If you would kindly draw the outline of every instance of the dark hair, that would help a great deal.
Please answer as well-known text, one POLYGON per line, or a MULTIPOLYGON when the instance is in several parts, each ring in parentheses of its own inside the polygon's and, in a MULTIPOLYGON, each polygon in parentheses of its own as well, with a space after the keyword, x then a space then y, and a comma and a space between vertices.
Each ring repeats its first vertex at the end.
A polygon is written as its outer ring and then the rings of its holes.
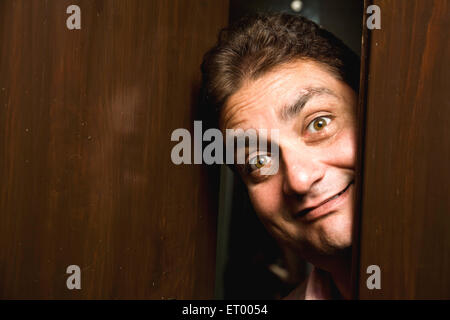
POLYGON ((360 58, 340 40, 332 34, 306 18, 300 16, 282 13, 274 14, 260 14, 246 17, 220 32, 216 45, 209 51, 204 56, 201 68, 202 72, 202 94, 203 102, 210 110, 212 106, 216 114, 230 96, 238 90, 244 79, 255 79, 277 66, 299 58, 315 60, 329 69, 338 79, 342 80, 358 93, 360 58))

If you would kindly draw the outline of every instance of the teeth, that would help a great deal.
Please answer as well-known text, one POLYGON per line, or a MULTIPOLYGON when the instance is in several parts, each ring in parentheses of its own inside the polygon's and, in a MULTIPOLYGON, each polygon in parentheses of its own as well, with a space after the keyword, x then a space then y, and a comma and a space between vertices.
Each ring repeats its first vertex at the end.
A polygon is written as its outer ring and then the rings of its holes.
POLYGON ((344 193, 353 182, 351 183, 342 191, 336 195, 330 198, 323 203, 326 203, 337 198, 344 193))
POLYGON ((330 201, 335 199, 340 196, 341 193, 338 194, 330 198, 323 203, 326 203, 330 201))
POLYGON ((337 198, 344 193, 347 189, 348 188, 345 189, 339 193, 328 200, 327 202, 331 200, 333 200, 337 198))

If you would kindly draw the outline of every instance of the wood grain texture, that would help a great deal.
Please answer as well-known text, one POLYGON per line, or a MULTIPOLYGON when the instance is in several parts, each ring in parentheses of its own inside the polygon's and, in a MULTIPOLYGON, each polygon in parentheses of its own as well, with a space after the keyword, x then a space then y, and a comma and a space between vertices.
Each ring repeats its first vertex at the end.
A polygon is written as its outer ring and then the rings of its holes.
POLYGON ((427 1, 415 0, 373 0, 381 9, 381 30, 371 31, 368 73, 363 197, 362 202, 359 297, 363 299, 411 299, 450 298, 450 194, 449 190, 450 172, 450 130, 448 125, 450 118, 450 67, 450 45, 448 34, 450 27, 450 1, 444 0, 427 1), (368 290, 366 286, 366 268, 373 264, 381 267, 381 290, 368 290))
POLYGON ((6 0, 0 2, 0 180, 0 298, 69 299, 73 298, 120 299, 211 298, 214 286, 218 176, 210 177, 203 166, 174 166, 170 157, 172 131, 177 128, 191 129, 195 114, 195 95, 200 79, 199 67, 203 53, 214 43, 218 30, 226 24, 228 17, 228 1, 180 1, 114 0, 78 1, 49 0, 45 1, 6 0), (82 268, 82 290, 67 290, 65 269, 73 263, 82 268), (68 30, 66 8, 73 3, 81 7, 81 30, 68 30))

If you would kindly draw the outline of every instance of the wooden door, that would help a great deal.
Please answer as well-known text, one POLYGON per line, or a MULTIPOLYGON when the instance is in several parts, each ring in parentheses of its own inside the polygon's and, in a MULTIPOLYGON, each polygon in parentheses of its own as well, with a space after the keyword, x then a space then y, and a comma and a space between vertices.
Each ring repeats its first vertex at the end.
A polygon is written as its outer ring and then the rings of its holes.
POLYGON ((217 176, 208 176, 202 166, 176 166, 171 161, 171 132, 177 128, 191 129, 195 114, 195 98, 200 79, 200 65, 203 53, 214 43, 218 30, 226 24, 228 17, 228 1, 184 1, 112 0, 78 1, 54 0, 44 1, 6 0, 0 2, 0 250, 0 298, 83 298, 150 298, 154 299, 211 298, 214 288, 217 198, 217 176), (66 288, 66 267, 77 264, 81 270, 81 290, 66 288), (81 29, 68 29, 66 21, 70 15, 66 11, 69 5, 78 5, 81 11, 81 29))
POLYGON ((450 134, 449 124, 450 118, 450 44, 448 35, 450 28, 450 1, 444 0, 427 1, 417 0, 374 0, 381 10, 381 29, 369 31, 368 48, 364 53, 366 86, 362 101, 365 105, 365 128, 360 235, 359 298, 364 299, 409 299, 450 298, 450 134), (366 281, 369 276, 366 269, 372 265, 379 266, 381 273, 381 289, 368 289, 366 281))

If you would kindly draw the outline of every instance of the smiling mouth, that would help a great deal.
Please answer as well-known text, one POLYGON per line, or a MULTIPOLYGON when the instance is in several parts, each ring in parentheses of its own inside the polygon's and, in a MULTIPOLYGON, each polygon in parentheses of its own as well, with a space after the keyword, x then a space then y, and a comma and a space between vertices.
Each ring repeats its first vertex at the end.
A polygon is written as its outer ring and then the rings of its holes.
POLYGON ((299 212, 298 217, 302 217, 306 215, 310 212, 324 205, 329 202, 338 198, 346 192, 354 182, 354 180, 352 180, 344 189, 335 195, 327 199, 318 205, 317 206, 305 209, 299 212))

